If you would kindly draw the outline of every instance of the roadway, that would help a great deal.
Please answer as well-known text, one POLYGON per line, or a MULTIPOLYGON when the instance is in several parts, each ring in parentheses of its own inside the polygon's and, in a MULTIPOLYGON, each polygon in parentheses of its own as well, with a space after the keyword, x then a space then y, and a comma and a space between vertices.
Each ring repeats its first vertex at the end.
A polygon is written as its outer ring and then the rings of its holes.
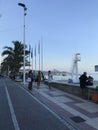
POLYGON ((2 78, 1 80, 0 78, 0 130, 68 130, 67 126, 54 114, 53 115, 52 110, 49 110, 45 104, 41 103, 31 92, 26 89, 23 88, 22 85, 19 84, 11 80, 6 78, 2 78))

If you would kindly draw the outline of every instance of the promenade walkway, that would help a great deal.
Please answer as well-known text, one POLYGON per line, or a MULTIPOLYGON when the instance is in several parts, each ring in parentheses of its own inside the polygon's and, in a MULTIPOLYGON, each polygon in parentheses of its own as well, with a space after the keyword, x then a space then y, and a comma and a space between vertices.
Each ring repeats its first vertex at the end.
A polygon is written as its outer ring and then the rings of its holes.
MULTIPOLYGON (((98 130, 98 104, 95 103, 88 100, 83 99, 73 95, 67 93, 62 91, 55 88, 52 88, 50 91, 47 85, 43 84, 42 83, 39 89, 37 89, 37 86, 34 82, 33 86, 33 90, 29 92, 32 93, 35 98, 36 98, 51 110, 52 113, 54 114, 63 122, 68 126, 70 130, 78 129, 81 130, 98 130)), ((27 85, 24 85, 25 89, 27 89, 27 85)))

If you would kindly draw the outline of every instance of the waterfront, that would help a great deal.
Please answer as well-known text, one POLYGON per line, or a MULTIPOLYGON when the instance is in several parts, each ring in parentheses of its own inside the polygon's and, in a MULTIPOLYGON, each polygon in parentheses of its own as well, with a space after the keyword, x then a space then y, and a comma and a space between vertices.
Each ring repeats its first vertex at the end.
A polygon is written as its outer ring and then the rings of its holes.
MULTIPOLYGON (((71 78, 71 75, 69 74, 65 75, 67 76, 59 75, 53 75, 53 80, 65 81, 71 78)), ((94 79, 94 81, 98 81, 98 73, 96 72, 94 73, 88 73, 87 76, 92 76, 94 79)), ((47 75, 45 75, 45 76, 47 80, 47 75)))

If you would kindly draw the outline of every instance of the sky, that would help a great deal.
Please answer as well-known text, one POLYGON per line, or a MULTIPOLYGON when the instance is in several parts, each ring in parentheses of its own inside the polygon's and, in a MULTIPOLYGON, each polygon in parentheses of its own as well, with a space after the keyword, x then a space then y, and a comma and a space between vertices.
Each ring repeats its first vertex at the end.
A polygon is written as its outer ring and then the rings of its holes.
MULTIPOLYGON (((43 69, 46 70, 51 70, 55 69, 63 71, 70 71, 72 66, 73 58, 75 53, 80 53, 81 62, 80 60, 78 63, 78 68, 79 72, 85 71, 90 72, 94 72, 94 66, 98 64, 98 56, 97 58, 98 52, 98 0, 6 0, 0 0, 0 54, 2 53, 4 45, 5 46, 13 46, 12 40, 13 41, 18 41, 16 40, 23 42, 23 21, 24 23, 23 8, 19 6, 18 7, 18 3, 23 3, 26 5, 27 9, 27 14, 25 18, 25 42, 29 47, 29 43, 33 49, 36 46, 38 46, 38 42, 42 39, 43 47, 43 69)), ((38 57, 37 59, 37 69, 38 67, 38 57)), ((0 59, 1 59, 2 62, 2 56, 0 59)))

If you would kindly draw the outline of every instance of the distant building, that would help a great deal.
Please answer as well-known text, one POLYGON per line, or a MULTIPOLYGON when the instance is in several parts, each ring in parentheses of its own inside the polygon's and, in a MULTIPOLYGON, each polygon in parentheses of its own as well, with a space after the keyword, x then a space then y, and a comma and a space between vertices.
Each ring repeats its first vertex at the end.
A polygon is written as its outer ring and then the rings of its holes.
POLYGON ((95 72, 98 71, 98 65, 95 65, 95 72))

